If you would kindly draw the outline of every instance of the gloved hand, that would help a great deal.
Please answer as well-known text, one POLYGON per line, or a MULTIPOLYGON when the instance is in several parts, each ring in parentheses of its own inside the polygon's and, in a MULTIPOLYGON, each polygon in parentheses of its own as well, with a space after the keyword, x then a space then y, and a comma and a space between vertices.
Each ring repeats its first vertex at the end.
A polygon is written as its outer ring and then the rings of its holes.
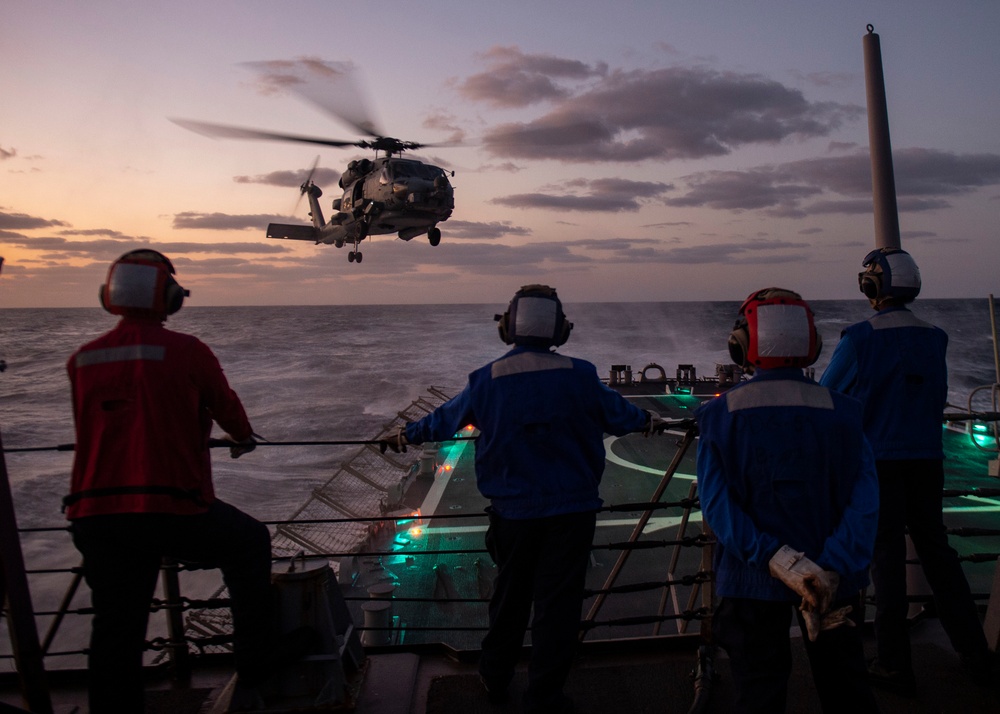
POLYGON ((651 410, 647 410, 648 419, 643 432, 644 437, 662 434, 664 430, 668 427, 668 422, 661 417, 658 413, 651 410))
POLYGON ((803 603, 822 613, 832 600, 839 582, 839 576, 831 571, 825 571, 801 552, 796 551, 788 545, 783 545, 772 557, 769 562, 769 570, 772 576, 780 580, 788 587, 803 598, 803 603))
POLYGON ((845 625, 849 627, 855 627, 856 623, 849 616, 853 609, 850 604, 845 606, 832 610, 823 615, 821 622, 821 631, 827 631, 845 625))
POLYGON ((406 447, 409 443, 406 436, 404 427, 397 427, 396 431, 388 437, 378 441, 380 453, 384 454, 388 448, 395 453, 406 453, 406 447))
POLYGON ((821 631, 831 630, 844 625, 854 628, 855 622, 848 617, 854 608, 849 605, 824 613, 819 612, 810 608, 803 602, 800 608, 809 640, 814 642, 821 631))
POLYGON ((809 641, 815 642, 821 630, 822 617, 820 613, 810 607, 804 601, 800 604, 799 608, 809 641))
POLYGON ((252 435, 241 441, 236 441, 231 435, 227 434, 222 437, 226 440, 233 442, 233 446, 229 447, 231 458, 236 459, 245 454, 254 451, 256 447, 256 440, 252 435))
POLYGON ((824 581, 820 590, 819 603, 819 611, 825 618, 829 611, 833 603, 836 599, 837 591, 839 587, 840 577, 836 571, 824 570, 824 581))

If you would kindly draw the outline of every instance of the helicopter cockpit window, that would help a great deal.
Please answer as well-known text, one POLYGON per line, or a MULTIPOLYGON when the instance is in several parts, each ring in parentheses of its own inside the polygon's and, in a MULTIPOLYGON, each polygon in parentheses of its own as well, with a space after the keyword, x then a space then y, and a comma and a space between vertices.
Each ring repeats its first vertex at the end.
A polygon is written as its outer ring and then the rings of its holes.
POLYGON ((421 164, 414 162, 398 162, 393 165, 393 169, 395 177, 405 177, 416 176, 419 168, 421 164))
POLYGON ((402 178, 414 177, 433 181, 437 177, 444 174, 443 169, 416 161, 396 160, 384 166, 380 174, 379 183, 385 185, 402 178))

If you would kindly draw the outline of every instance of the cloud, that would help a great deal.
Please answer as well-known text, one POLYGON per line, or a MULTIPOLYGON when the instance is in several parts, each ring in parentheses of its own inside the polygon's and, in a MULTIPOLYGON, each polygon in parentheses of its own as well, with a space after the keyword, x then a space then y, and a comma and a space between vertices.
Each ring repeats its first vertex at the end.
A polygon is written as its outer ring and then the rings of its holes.
POLYGON ((457 91, 466 99, 485 102, 495 107, 518 108, 541 102, 568 98, 572 95, 570 90, 557 84, 557 80, 584 80, 605 74, 608 68, 602 64, 591 66, 577 60, 560 58, 550 55, 526 54, 516 47, 494 47, 479 56, 490 66, 487 71, 472 75, 457 84, 457 91))
POLYGON ((249 229, 260 230, 269 223, 276 222, 298 221, 293 217, 263 214, 253 214, 233 215, 221 213, 212 213, 183 212, 174 214, 173 227, 177 229, 239 230, 245 230, 249 229))
POLYGON ((675 265, 715 264, 746 265, 777 264, 808 260, 808 251, 814 247, 808 243, 758 239, 736 243, 720 243, 660 248, 650 245, 636 246, 626 243, 618 250, 627 251, 627 261, 657 262, 675 265))
POLYGON ((527 168, 508 161, 497 164, 485 164, 480 167, 480 171, 493 171, 511 173, 517 173, 527 168))
POLYGON ((846 121, 855 121, 864 115, 861 106, 809 101, 799 91, 757 74, 718 71, 702 67, 674 67, 650 70, 608 71, 604 65, 590 66, 571 60, 524 54, 513 48, 502 48, 486 58, 494 62, 489 71, 472 76, 457 85, 463 97, 497 106, 520 107, 543 101, 551 102, 552 109, 531 121, 503 123, 484 132, 482 143, 486 151, 498 157, 512 159, 553 159, 566 162, 589 162, 690 159, 725 155, 742 146, 826 135, 846 121), (566 87, 566 79, 576 83, 566 87))
MULTIPOLYGON (((310 177, 309 169, 302 170, 282 170, 254 176, 244 175, 233 177, 234 182, 244 184, 257 184, 299 188, 306 179, 310 177)), ((319 186, 331 185, 336 187, 343 172, 327 168, 317 167, 312 171, 311 180, 319 186)))
POLYGON ((820 193, 820 188, 802 183, 793 183, 764 170, 743 171, 710 171, 687 177, 688 191, 683 197, 665 199, 667 205, 678 207, 707 207, 734 211, 778 207, 788 207, 796 205, 802 198, 820 193))
POLYGON ((297 87, 317 78, 334 83, 348 80, 356 70, 352 64, 344 62, 328 62, 316 57, 306 56, 291 60, 274 60, 243 63, 256 74, 256 86, 259 92, 266 95, 281 93, 287 89, 297 87))
POLYGON ((551 188, 561 193, 547 193, 543 190, 533 193, 509 195, 492 199, 491 203, 516 208, 540 208, 561 211, 609 212, 634 212, 640 209, 644 200, 661 200, 662 195, 674 188, 671 183, 635 181, 618 178, 603 178, 599 179, 575 179, 551 188))
POLYGON ((9 213, 0 211, 0 229, 28 230, 33 229, 60 226, 68 226, 68 223, 54 219, 46 219, 21 213, 9 213))
POLYGON ((513 225, 509 221, 475 222, 457 220, 453 219, 441 224, 442 231, 446 233, 448 237, 477 240, 483 239, 491 240, 508 235, 524 236, 532 234, 531 229, 513 225))
MULTIPOLYGON (((871 163, 867 153, 859 152, 846 156, 809 159, 771 166, 762 166, 740 171, 722 171, 702 172, 682 177, 685 193, 665 199, 667 206, 704 207, 733 211, 765 210, 769 215, 791 217, 819 214, 857 215, 871 212, 871 163)), ((947 198, 971 193, 981 188, 1000 185, 1000 154, 975 154, 963 155, 931 149, 903 149, 893 152, 898 210, 910 212, 930 211, 950 207, 947 198)))
POLYGON ((465 139, 465 130, 459 126, 457 119, 454 115, 443 111, 439 111, 430 115, 423 121, 422 126, 429 129, 448 132, 449 136, 444 143, 462 143, 465 139))
POLYGON ((99 260, 113 259, 127 251, 144 247, 150 247, 171 256, 178 254, 249 254, 272 255, 290 252, 287 246, 273 242, 219 242, 213 243, 170 241, 154 241, 147 238, 131 238, 114 231, 97 230, 90 233, 97 234, 112 234, 116 237, 93 240, 74 241, 54 236, 30 237, 10 232, 0 232, 0 236, 9 244, 22 248, 45 252, 50 259, 64 259, 71 257, 99 260))
MULTIPOLYGON (((97 229, 71 229, 59 231, 59 235, 74 235, 87 236, 100 235, 112 238, 125 239, 131 239, 130 237, 114 229, 99 228, 97 229)), ((143 240, 149 240, 147 237, 143 240)))
POLYGON ((16 149, 4 149, 3 146, 0 146, 0 161, 1 161, 13 158, 17 155, 16 149))
POLYGON ((858 81, 858 75, 853 73, 817 72, 805 74, 793 70, 792 75, 801 80, 820 87, 846 87, 855 85, 858 81))
POLYGON ((1000 184, 1000 154, 980 154, 964 155, 929 149, 913 148, 893 153, 894 172, 897 184, 897 191, 900 195, 921 196, 956 195, 965 194, 982 187, 1000 184))
POLYGON ((687 227, 693 225, 690 221, 673 221, 671 222, 663 222, 651 224, 644 224, 639 227, 646 228, 678 227, 687 227))

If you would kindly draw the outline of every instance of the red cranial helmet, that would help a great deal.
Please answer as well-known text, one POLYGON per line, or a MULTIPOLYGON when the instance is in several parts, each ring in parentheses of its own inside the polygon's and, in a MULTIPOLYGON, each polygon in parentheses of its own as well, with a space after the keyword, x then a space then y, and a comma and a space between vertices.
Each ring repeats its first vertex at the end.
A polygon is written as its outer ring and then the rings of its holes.
POLYGON ((814 363, 821 352, 822 340, 815 327, 812 310, 798 293, 780 288, 767 288, 752 293, 741 306, 737 320, 729 339, 729 351, 733 362, 746 368, 771 369, 781 367, 805 367, 814 363))
POLYGON ((151 249, 137 249, 123 255, 111 265, 106 283, 101 286, 99 296, 102 307, 112 314, 135 317, 157 317, 163 319, 179 310, 189 292, 181 287, 174 278, 175 270, 171 262, 163 254, 151 249))

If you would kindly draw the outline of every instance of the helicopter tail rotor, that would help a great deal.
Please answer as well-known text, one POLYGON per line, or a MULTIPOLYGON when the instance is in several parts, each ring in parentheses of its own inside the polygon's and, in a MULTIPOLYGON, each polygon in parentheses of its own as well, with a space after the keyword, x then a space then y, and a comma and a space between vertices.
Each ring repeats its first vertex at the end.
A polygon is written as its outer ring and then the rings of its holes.
POLYGON ((304 181, 300 186, 300 193, 293 210, 292 213, 297 213, 304 195, 308 193, 314 188, 319 190, 312 181, 312 179, 317 169, 321 157, 318 154, 304 181))

